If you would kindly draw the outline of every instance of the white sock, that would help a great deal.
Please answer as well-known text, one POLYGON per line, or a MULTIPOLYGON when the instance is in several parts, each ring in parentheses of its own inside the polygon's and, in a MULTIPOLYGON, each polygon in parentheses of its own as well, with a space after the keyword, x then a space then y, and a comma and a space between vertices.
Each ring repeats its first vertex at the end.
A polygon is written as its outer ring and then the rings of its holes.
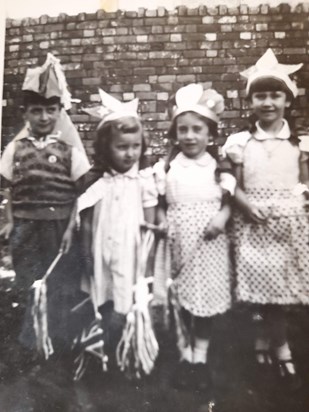
MULTIPOLYGON (((262 338, 260 337, 255 340, 255 350, 258 351, 268 351, 270 346, 269 341, 268 339, 262 338)), ((268 361, 266 360, 264 355, 261 353, 256 353, 256 359, 258 363, 264 363, 266 362, 271 363, 271 359, 269 357, 268 361)))
POLYGON ((289 373, 294 374, 296 373, 294 364, 293 364, 291 351, 289 346, 288 341, 281 346, 276 347, 274 348, 275 354, 278 360, 286 361, 291 360, 291 362, 287 362, 285 366, 289 372, 289 373))
POLYGON ((207 363, 207 358, 209 342, 209 339, 205 339, 195 338, 195 343, 193 351, 193 363, 207 363))
POLYGON ((189 344, 188 346, 182 349, 181 354, 181 360, 184 360, 190 362, 188 363, 192 363, 193 354, 192 349, 192 348, 189 344))

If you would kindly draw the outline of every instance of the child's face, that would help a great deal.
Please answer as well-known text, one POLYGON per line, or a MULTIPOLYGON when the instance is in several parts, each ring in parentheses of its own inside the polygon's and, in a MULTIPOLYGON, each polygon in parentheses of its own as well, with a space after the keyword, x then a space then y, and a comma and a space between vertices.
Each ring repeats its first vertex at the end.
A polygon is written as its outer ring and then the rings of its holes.
POLYGON ((251 102, 251 106, 261 123, 267 124, 271 124, 276 122, 284 117, 285 108, 290 106, 291 102, 287 100, 287 96, 285 92, 281 91, 260 91, 252 93, 251 102))
POLYGON ((194 159, 198 158, 203 155, 206 149, 210 139, 210 134, 208 125, 198 115, 193 112, 186 112, 186 113, 179 115, 176 121, 176 134, 180 149, 184 155, 190 158, 194 159))
POLYGON ((29 104, 26 108, 24 114, 24 118, 29 121, 32 132, 35 137, 42 137, 52 133, 55 126, 57 120, 60 114, 60 107, 58 103, 54 104, 47 105, 39 104, 29 104))
POLYGON ((131 168, 139 159, 141 155, 142 149, 142 133, 143 132, 139 131, 134 133, 122 133, 120 132, 112 137, 110 145, 110 149, 111 163, 113 168, 120 173, 124 173, 131 169, 131 168))

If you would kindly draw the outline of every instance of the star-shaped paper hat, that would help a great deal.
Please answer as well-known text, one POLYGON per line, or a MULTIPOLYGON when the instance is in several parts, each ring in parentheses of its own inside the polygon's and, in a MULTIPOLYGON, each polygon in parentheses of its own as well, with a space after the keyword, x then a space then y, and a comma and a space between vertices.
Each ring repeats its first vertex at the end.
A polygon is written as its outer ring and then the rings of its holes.
POLYGON ((194 112, 215 122, 218 123, 220 114, 224 111, 224 100, 223 96, 218 93, 213 89, 208 89, 204 90, 202 84, 190 84, 181 88, 176 92, 175 99, 175 104, 172 111, 172 119, 173 121, 176 117, 185 112, 194 112))
POLYGON ((302 67, 303 63, 290 65, 286 64, 280 64, 277 59, 272 49, 269 48, 259 60, 254 65, 239 74, 248 79, 247 80, 246 92, 249 96, 251 84, 261 78, 272 78, 277 79, 285 83, 286 87, 290 90, 294 97, 296 97, 298 93, 298 90, 296 85, 289 76, 291 74, 296 72, 302 67))
POLYGON ((60 60, 50 53, 48 53, 45 63, 39 67, 27 69, 26 75, 24 81, 22 88, 23 91, 29 91, 34 92, 47 99, 58 96, 66 111, 71 108, 71 94, 70 94, 63 70, 60 64, 60 60))
POLYGON ((136 98, 128 102, 121 102, 103 90, 99 88, 99 93, 101 100, 101 104, 98 106, 90 108, 84 108, 83 111, 102 120, 101 121, 98 127, 100 127, 105 123, 109 121, 113 121, 125 117, 133 117, 138 118, 139 116, 137 112, 139 99, 136 98))

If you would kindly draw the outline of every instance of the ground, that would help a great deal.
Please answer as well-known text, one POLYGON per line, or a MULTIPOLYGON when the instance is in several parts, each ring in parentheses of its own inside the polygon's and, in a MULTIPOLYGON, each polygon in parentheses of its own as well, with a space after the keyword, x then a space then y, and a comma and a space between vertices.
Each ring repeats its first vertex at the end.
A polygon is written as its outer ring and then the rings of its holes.
POLYGON ((157 320, 156 330, 161 348, 161 353, 152 375, 139 380, 128 380, 119 371, 102 372, 99 365, 93 361, 82 379, 77 382, 73 381, 69 362, 60 362, 57 358, 47 363, 43 363, 43 367, 34 367, 20 372, 16 352, 17 320, 20 315, 12 288, 13 279, 7 245, 2 241, 1 245, 0 268, 0 411, 7 412, 278 412, 309 412, 309 399, 308 395, 309 383, 309 311, 305 308, 300 308, 288 314, 291 343, 303 385, 301 389, 293 393, 280 386, 275 377, 265 376, 257 382, 251 351, 252 333, 252 322, 248 309, 240 307, 216 319, 209 357, 213 386, 207 393, 201 393, 191 390, 181 391, 173 388, 171 382, 177 361, 177 352, 172 332, 163 328, 157 320))

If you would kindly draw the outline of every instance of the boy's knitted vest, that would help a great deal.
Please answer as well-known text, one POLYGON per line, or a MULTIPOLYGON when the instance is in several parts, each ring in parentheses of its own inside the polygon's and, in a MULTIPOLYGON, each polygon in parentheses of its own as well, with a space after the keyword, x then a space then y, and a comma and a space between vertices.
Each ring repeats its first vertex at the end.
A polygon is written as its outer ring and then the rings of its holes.
POLYGON ((20 140, 16 141, 16 145, 13 163, 12 196, 13 215, 20 218, 49 220, 58 219, 65 219, 70 215, 76 196, 75 189, 75 185, 71 178, 71 157, 72 151, 70 146, 59 140, 49 144, 45 147, 39 150, 29 139, 25 138, 20 140))

